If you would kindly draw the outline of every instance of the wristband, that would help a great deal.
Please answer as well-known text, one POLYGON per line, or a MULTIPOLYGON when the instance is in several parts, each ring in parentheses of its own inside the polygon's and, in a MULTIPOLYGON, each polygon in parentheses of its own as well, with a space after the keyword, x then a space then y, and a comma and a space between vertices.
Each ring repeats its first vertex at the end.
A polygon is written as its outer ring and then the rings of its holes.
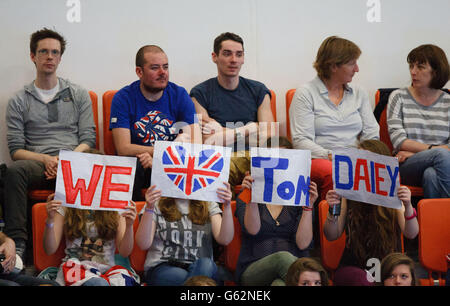
POLYGON ((145 212, 153 214, 154 213, 154 209, 146 208, 145 207, 145 212))
POLYGON ((435 145, 429 145, 428 150, 429 150, 435 145))
POLYGON ((314 209, 312 207, 304 206, 303 209, 303 211, 311 211, 314 209))
POLYGON ((416 216, 417 218, 417 212, 415 208, 413 208, 413 214, 411 216, 407 217, 405 215, 405 220, 408 221, 415 218, 416 216))
POLYGON ((54 227, 54 223, 50 223, 50 224, 46 222, 45 225, 47 228, 53 228, 54 227))

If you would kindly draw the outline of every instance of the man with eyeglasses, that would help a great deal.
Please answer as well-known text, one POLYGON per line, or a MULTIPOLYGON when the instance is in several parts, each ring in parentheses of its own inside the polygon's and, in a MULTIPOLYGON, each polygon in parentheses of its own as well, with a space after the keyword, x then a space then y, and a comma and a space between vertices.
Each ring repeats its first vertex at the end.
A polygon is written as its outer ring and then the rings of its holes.
POLYGON ((57 77, 56 72, 62 56, 65 50, 66 41, 60 34, 44 27, 31 35, 30 44, 30 57, 36 68, 36 79, 18 92, 9 100, 6 115, 8 145, 13 162, 9 165, 5 175, 5 233, 15 241, 17 253, 24 259, 28 235, 27 228, 27 192, 28 188, 39 189, 54 189, 58 163, 58 155, 60 150, 71 150, 79 152, 95 147, 96 133, 90 97, 87 91, 65 79, 57 77))

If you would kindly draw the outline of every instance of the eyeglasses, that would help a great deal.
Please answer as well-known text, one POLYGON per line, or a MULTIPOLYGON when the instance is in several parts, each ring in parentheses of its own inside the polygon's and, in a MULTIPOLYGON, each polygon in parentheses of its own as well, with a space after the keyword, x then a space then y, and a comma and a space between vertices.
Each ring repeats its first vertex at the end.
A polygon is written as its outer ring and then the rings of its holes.
POLYGON ((51 50, 45 49, 41 49, 37 51, 38 55, 43 56, 48 56, 50 52, 52 55, 53 56, 57 57, 62 53, 59 50, 55 49, 51 50))

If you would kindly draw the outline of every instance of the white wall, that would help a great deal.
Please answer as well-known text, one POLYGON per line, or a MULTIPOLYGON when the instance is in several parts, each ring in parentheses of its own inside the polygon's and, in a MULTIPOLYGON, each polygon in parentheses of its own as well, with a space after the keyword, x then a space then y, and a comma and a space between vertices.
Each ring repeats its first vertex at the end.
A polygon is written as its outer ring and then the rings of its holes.
POLYGON ((359 61, 360 71, 353 81, 366 88, 373 102, 373 96, 377 88, 405 86, 410 81, 405 57, 412 48, 425 43, 438 44, 450 57, 450 0, 379 0, 381 7, 381 22, 369 23, 366 15, 372 5, 366 0, 201 0, 131 0, 127 1, 85 0, 0 0, 0 28, 2 40, 0 62, 0 119, 0 162, 10 162, 6 139, 6 129, 4 115, 9 97, 36 77, 34 67, 29 58, 29 35, 44 26, 53 28, 62 33, 69 42, 57 74, 96 92, 100 96, 108 89, 119 89, 135 80, 134 59, 138 48, 145 44, 156 44, 162 47, 169 56, 171 80, 189 90, 198 83, 216 74, 216 68, 210 58, 214 37, 227 30, 242 35, 245 43, 246 61, 240 74, 263 82, 277 94, 277 114, 283 133, 285 128, 285 94, 288 89, 297 87, 313 78, 315 74, 312 63, 320 43, 329 35, 337 35, 354 41, 363 51, 359 61), (81 6, 81 22, 70 23, 66 16, 71 9, 71 2, 79 2, 81 6))

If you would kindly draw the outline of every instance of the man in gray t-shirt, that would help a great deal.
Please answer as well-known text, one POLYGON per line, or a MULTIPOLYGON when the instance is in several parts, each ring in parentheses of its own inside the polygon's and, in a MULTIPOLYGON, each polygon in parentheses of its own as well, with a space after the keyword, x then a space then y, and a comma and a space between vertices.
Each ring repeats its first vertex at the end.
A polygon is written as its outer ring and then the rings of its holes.
POLYGON ((15 241, 17 254, 23 257, 28 236, 27 229, 27 188, 40 188, 53 189, 57 171, 59 149, 70 150, 81 152, 96 146, 96 133, 90 97, 86 90, 64 79, 57 77, 56 72, 65 48, 66 43, 63 37, 57 32, 45 28, 32 34, 30 42, 30 57, 36 68, 36 78, 31 84, 27 85, 9 100, 6 115, 8 145, 13 163, 9 165, 5 175, 5 233, 15 241))
MULTIPOLYGON (((212 55, 213 62, 217 65, 218 75, 194 87, 190 93, 201 122, 203 142, 208 144, 221 145, 229 145, 237 143, 237 149, 244 149, 239 140, 258 133, 264 142, 266 138, 268 130, 259 123, 274 121, 270 103, 270 92, 264 84, 244 78, 239 75, 241 67, 244 63, 244 51, 242 38, 235 34, 226 32, 220 35, 214 40, 214 51, 212 55)), ((247 142, 245 148, 249 147, 247 142)))

